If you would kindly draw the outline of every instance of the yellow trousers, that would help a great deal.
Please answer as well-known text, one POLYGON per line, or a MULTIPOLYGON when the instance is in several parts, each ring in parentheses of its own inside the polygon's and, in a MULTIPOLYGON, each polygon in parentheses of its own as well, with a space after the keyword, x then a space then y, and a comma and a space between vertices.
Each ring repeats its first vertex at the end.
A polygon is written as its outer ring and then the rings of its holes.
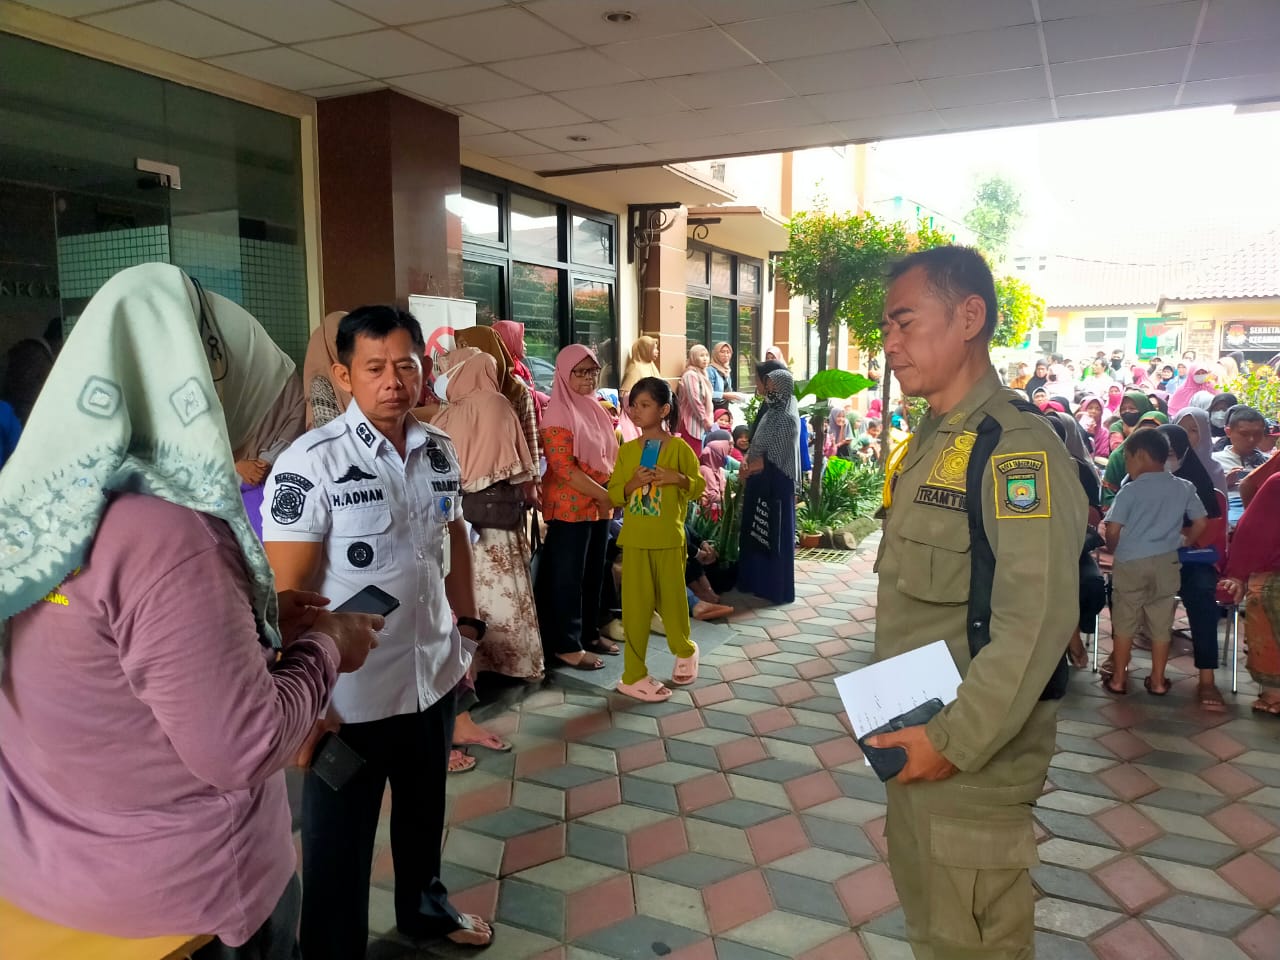
POLYGON ((623 548, 622 567, 622 620, 625 636, 623 683, 635 683, 647 676, 646 658, 652 614, 656 611, 662 619, 670 651, 679 659, 693 656, 695 648, 690 638, 690 627, 685 578, 686 562, 686 549, 682 546, 663 549, 623 548))

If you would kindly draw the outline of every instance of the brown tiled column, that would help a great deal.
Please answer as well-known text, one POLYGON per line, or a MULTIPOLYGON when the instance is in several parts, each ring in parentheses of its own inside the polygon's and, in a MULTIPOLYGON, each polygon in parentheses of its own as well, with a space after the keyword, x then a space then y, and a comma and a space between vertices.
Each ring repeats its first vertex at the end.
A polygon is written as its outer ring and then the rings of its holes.
POLYGON ((461 293, 461 231, 459 219, 446 211, 446 197, 461 190, 457 117, 388 90, 318 102, 319 191, 325 310, 348 309, 366 303, 396 303, 406 307, 409 294, 456 296, 461 293))
MULTIPOLYGON (((789 285, 779 278, 775 278, 774 295, 774 317, 772 339, 765 335, 765 343, 761 344, 758 350, 759 358, 763 359, 765 347, 775 344, 781 348, 785 357, 789 360, 793 359, 793 352, 790 345, 791 325, 791 293, 789 285)), ((804 360, 803 355, 796 358, 801 370, 804 360)))
POLYGON ((646 266, 642 278, 643 319, 642 333, 659 339, 660 367, 665 377, 678 377, 685 369, 686 343, 686 262, 687 244, 686 229, 687 209, 682 208, 664 211, 671 226, 660 234, 654 235, 655 241, 645 248, 646 266))

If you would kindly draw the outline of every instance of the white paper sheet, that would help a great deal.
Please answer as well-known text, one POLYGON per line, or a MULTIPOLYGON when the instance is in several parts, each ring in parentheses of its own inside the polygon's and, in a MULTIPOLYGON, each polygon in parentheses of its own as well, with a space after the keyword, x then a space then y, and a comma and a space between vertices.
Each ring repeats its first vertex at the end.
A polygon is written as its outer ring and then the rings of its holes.
POLYGON ((944 705, 954 701, 961 679, 953 659, 944 641, 937 641, 923 647, 864 667, 851 673, 837 677, 834 682, 857 737, 861 737, 892 719, 934 698, 941 700, 944 705))

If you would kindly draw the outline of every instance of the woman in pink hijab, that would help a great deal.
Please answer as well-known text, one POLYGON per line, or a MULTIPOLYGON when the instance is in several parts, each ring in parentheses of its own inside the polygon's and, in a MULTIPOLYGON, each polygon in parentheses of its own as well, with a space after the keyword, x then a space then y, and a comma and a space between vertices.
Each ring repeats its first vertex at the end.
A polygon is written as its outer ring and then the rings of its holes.
POLYGON ((1108 389, 1107 404, 1107 408, 1111 413, 1117 411, 1123 399, 1123 388, 1118 384, 1112 384, 1108 389))
POLYGON ((548 530, 539 558, 535 589, 544 646, 561 662, 576 669, 595 670, 605 666, 598 653, 615 655, 620 651, 612 641, 600 635, 600 627, 611 619, 601 608, 612 503, 606 487, 618 454, 618 440, 612 421, 595 396, 601 366, 594 353, 583 345, 573 344, 560 351, 556 361, 553 390, 539 427, 547 464, 542 486, 542 511, 548 530))
POLYGON ((1218 392, 1209 378, 1210 368, 1204 364, 1197 361, 1191 364, 1186 377, 1168 401, 1168 412, 1170 417, 1175 417, 1190 404, 1192 398, 1197 392, 1204 391, 1211 393, 1218 392))

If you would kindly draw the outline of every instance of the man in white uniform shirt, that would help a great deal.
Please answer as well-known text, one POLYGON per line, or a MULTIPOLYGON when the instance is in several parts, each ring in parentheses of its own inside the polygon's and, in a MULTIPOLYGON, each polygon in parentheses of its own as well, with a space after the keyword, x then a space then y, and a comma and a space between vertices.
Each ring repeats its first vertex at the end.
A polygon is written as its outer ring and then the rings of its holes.
POLYGON ((372 584, 399 601, 361 672, 342 676, 334 691, 328 726, 364 763, 337 789, 311 769, 305 781, 302 820, 303 876, 302 951, 309 960, 363 958, 368 936, 368 892, 376 831, 387 781, 392 790, 391 843, 395 872, 395 910, 398 930, 415 939, 443 937, 468 945, 486 946, 493 935, 485 920, 456 912, 439 877, 445 808, 445 779, 454 721, 454 687, 464 675, 485 625, 476 618, 470 545, 461 511, 458 462, 447 434, 411 416, 422 386, 423 336, 415 318, 390 306, 369 306, 350 312, 339 324, 332 378, 354 398, 343 416, 298 438, 278 459, 264 492, 263 535, 279 589, 315 589, 338 605, 372 584))

